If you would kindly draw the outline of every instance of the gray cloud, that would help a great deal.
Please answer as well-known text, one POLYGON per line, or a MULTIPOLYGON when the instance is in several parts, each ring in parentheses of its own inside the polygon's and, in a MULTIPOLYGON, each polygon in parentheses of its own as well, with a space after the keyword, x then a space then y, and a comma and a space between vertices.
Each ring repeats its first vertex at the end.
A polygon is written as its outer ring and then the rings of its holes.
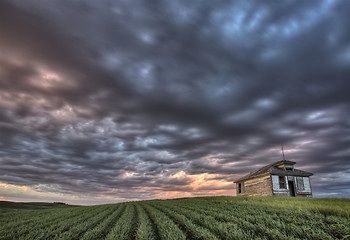
MULTIPOLYGON (((280 142, 286 144, 288 159, 298 162, 298 167, 315 173, 313 184, 316 196, 331 196, 348 197, 347 185, 350 180, 345 173, 349 168, 349 113, 350 39, 348 17, 349 3, 337 1, 284 1, 280 3, 222 1, 211 3, 176 1, 139 1, 100 2, 88 1, 81 2, 53 1, 44 4, 33 1, 1 1, 0 6, 0 133, 0 181, 10 184, 36 186, 43 184, 54 187, 50 191, 115 195, 125 199, 158 197, 158 193, 169 191, 192 192, 195 196, 206 193, 194 191, 192 175, 177 177, 181 170, 188 174, 213 174, 216 180, 229 181, 257 167, 280 159, 279 150, 280 142), (324 180, 334 175, 345 175, 328 183, 324 180)), ((221 190, 228 186, 200 186, 197 190, 221 190)))

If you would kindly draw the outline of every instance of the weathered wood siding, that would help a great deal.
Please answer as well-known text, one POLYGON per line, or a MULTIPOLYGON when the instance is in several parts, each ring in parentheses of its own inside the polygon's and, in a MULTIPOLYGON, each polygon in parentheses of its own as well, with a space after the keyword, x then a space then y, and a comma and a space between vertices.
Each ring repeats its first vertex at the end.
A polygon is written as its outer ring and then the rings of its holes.
POLYGON ((264 176, 247 180, 243 182, 242 183, 243 187, 242 188, 242 193, 239 194, 237 190, 237 196, 271 196, 272 194, 271 178, 268 174, 267 176, 264 176))
POLYGON ((290 191, 288 183, 288 181, 293 181, 295 188, 295 193, 296 197, 311 197, 312 195, 311 187, 309 177, 300 177, 288 176, 284 176, 286 185, 285 187, 287 187, 281 189, 279 183, 279 176, 277 175, 273 175, 271 176, 272 182, 273 195, 280 196, 290 196, 290 191))

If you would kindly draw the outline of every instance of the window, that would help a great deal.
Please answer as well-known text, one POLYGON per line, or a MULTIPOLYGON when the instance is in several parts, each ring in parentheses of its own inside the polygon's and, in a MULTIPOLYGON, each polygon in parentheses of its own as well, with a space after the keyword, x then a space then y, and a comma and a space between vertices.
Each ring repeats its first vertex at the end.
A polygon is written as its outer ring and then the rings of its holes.
POLYGON ((303 182, 303 177, 297 177, 297 186, 298 190, 303 191, 305 190, 304 181, 303 182))
POLYGON ((238 193, 242 193, 242 184, 240 182, 238 185, 238 193))
POLYGON ((288 170, 293 170, 293 165, 285 165, 285 169, 288 170))
POLYGON ((284 176, 279 176, 279 188, 282 189, 286 189, 286 185, 285 178, 284 176))

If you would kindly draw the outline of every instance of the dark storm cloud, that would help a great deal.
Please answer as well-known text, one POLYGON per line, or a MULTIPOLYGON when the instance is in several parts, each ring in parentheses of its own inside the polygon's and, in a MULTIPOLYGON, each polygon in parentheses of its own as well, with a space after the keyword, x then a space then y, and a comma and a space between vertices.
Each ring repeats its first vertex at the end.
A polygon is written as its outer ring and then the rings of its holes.
MULTIPOLYGON (((188 174, 216 174, 215 178, 229 181, 257 167, 280 159, 279 144, 285 142, 288 158, 297 162, 299 167, 315 173, 313 183, 316 195, 349 196, 345 186, 350 180, 346 175, 350 165, 348 159, 350 154, 349 113, 350 40, 348 15, 349 3, 337 1, 297 1, 265 2, 221 1, 212 2, 160 1, 73 1, 53 1, 44 4, 33 1, 1 1, 0 6, 0 129, 1 133, 0 150, 0 181, 11 184, 35 186, 39 184, 59 186, 52 191, 112 194, 131 199, 140 194, 139 198, 155 197, 161 191, 192 191, 191 178, 177 174, 183 170, 188 174), (339 176, 331 181, 339 187, 334 191, 326 180, 331 176, 339 176)), ((209 191, 216 186, 203 186, 209 191)))

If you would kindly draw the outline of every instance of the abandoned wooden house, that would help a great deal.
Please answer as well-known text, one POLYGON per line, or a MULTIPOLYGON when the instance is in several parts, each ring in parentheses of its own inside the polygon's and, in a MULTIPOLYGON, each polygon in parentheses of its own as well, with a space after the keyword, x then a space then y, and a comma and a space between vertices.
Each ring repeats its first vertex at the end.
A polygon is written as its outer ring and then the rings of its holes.
POLYGON ((284 160, 283 160, 270 164, 248 174, 236 180, 234 183, 236 183, 236 188, 237 196, 282 196, 305 197, 312 197, 312 193, 310 179, 309 177, 313 175, 312 173, 300 170, 294 168, 295 162, 284 160))

